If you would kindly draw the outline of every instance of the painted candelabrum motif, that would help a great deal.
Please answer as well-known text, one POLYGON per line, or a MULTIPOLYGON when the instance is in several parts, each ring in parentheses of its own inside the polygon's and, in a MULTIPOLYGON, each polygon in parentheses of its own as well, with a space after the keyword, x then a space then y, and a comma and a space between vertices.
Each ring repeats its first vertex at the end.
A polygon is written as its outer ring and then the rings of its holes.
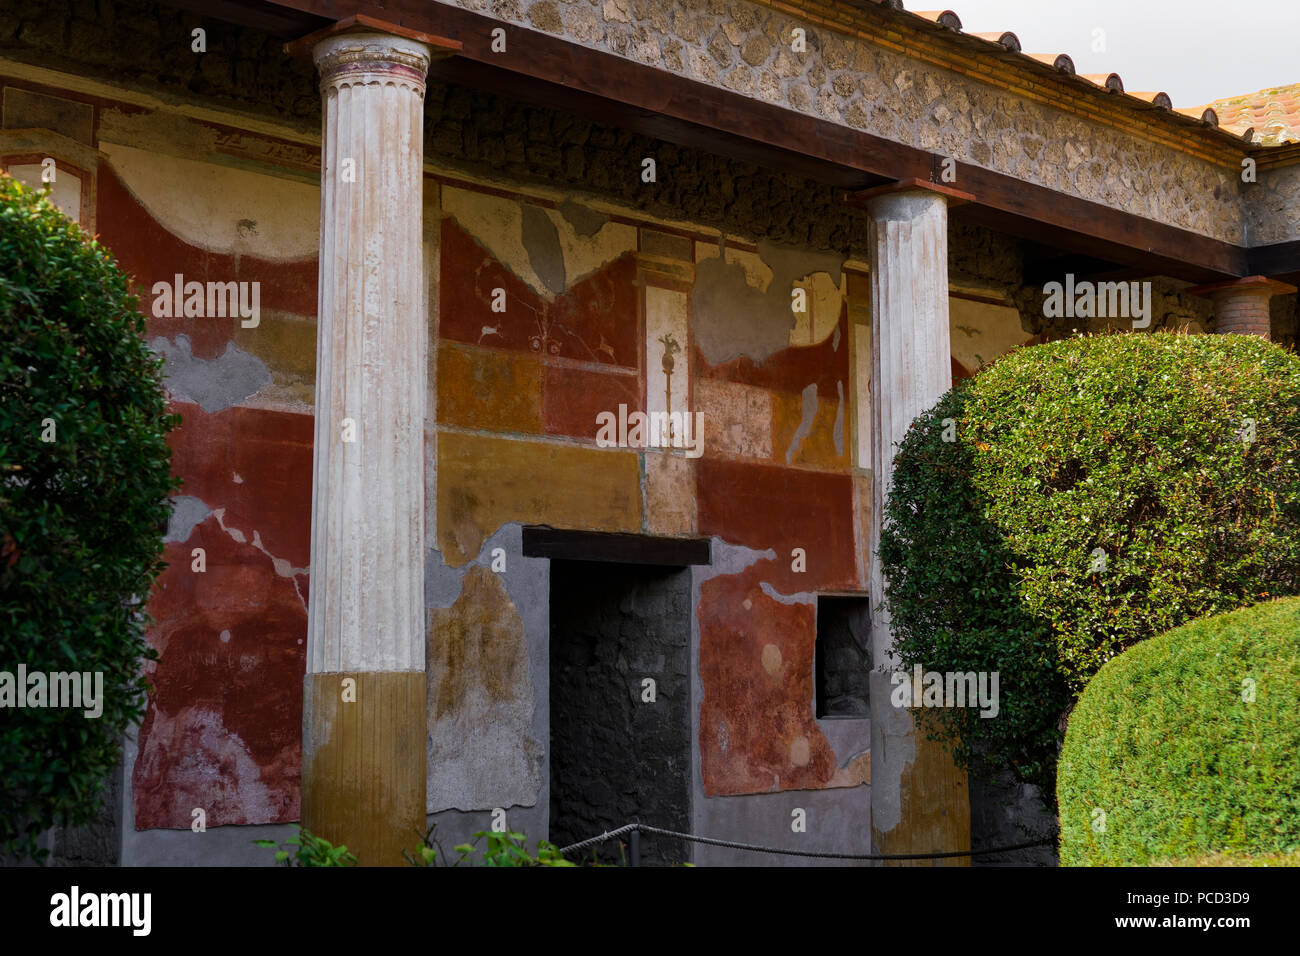
POLYGON ((675 365, 674 355, 682 350, 673 335, 669 332, 659 337, 657 341, 663 346, 662 366, 665 376, 665 393, 666 411, 670 413, 669 422, 669 443, 671 444, 674 438, 671 415, 672 409, 672 376, 675 365))

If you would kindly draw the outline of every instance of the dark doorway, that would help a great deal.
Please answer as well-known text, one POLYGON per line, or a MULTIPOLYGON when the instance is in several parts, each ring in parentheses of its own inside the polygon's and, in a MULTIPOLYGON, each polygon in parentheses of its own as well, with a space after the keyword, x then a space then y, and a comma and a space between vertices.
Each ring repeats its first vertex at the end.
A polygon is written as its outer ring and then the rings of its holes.
MULTIPOLYGON (((552 559, 550 581, 550 840, 562 847, 635 821, 684 832, 690 825, 690 572, 683 567, 552 559), (648 701, 647 679, 653 680, 654 702, 648 701)), ((685 842, 648 835, 641 838, 641 862, 648 866, 688 861, 685 842)), ((618 842, 610 840, 595 850, 598 861, 622 863, 618 842)))

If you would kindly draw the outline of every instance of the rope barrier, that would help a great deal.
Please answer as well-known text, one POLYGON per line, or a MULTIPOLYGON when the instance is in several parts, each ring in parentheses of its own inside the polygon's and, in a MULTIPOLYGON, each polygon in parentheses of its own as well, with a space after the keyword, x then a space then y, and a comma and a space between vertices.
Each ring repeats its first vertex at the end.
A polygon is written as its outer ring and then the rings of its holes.
POLYGON ((988 849, 919 854, 853 854, 783 849, 699 836, 660 828, 640 823, 630 823, 616 829, 562 848, 560 852, 565 855, 625 834, 632 831, 637 831, 720 847, 756 852, 812 858, 855 860, 886 860, 937 859, 980 856, 1051 844, 1055 838, 1047 838, 988 849))

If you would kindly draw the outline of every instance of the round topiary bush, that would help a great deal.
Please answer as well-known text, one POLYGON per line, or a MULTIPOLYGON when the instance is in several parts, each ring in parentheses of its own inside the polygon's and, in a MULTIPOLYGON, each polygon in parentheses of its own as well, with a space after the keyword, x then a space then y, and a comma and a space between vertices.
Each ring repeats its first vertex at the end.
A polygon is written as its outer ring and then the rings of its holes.
POLYGON ((1078 693, 1105 662, 1130 646, 1196 618, 1300 592, 1300 358, 1254 336, 1159 333, 1086 336, 1014 351, 951 391, 914 423, 897 454, 879 551, 898 650, 905 663, 939 671, 998 671, 1001 708, 996 718, 981 718, 976 709, 925 710, 930 734, 952 739, 959 762, 974 767, 1008 766, 1051 798, 1064 718, 1078 693))
POLYGON ((154 656, 145 642, 143 605, 158 570, 172 482, 165 436, 176 420, 165 413, 160 364, 143 344, 144 320, 114 259, 39 194, 0 173, 0 852, 36 855, 35 836, 55 822, 73 825, 87 822, 98 808, 100 788, 117 761, 122 733, 142 715, 146 689, 139 660, 154 656), (94 697, 97 680, 103 680, 99 701, 75 700, 81 691, 94 697))
POLYGON ((1126 865, 1201 858, 1209 854, 1260 856, 1300 851, 1300 602, 1294 597, 1199 620, 1139 644, 1107 663, 1087 686, 1072 714, 1057 775, 1063 865, 1126 865))

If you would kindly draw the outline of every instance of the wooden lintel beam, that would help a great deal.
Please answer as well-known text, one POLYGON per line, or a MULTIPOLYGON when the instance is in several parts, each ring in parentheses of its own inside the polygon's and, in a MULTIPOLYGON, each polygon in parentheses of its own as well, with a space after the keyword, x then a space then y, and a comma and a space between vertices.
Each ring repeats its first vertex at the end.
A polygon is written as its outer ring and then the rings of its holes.
MULTIPOLYGON (((1128 240, 1090 234, 1054 221, 996 207, 988 202, 978 202, 956 209, 951 216, 954 221, 979 225, 1056 248, 1062 252, 1090 256, 1140 271, 1147 275, 1164 275, 1193 282, 1210 282, 1216 278, 1239 277, 1247 274, 1245 250, 1233 245, 1157 224, 1098 205, 1051 192, 1052 201, 1060 205, 1065 213, 1085 218, 1091 215, 1110 217, 1121 216, 1138 222, 1128 240), (1150 232, 1137 224, 1147 224, 1156 227, 1150 232), (1183 246, 1174 241, 1180 236, 1183 246)), ((1021 184, 1025 190, 1044 189, 1030 184, 1021 184)))
POLYGON ((609 533, 567 530, 536 526, 522 528, 522 551, 525 556, 554 559, 644 564, 674 567, 710 564, 711 556, 709 539, 660 537, 627 533, 609 533))
POLYGON ((1299 284, 1300 274, 1300 240, 1289 241, 1254 247, 1247 250, 1248 267, 1246 275, 1264 275, 1294 284, 1299 284))

